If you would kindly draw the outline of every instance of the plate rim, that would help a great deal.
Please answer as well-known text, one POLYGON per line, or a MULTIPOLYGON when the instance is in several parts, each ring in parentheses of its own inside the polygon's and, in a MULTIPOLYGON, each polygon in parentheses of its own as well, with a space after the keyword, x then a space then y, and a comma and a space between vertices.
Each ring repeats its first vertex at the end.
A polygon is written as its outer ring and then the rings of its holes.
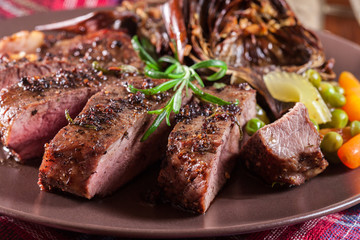
MULTIPOLYGON (((313 211, 281 218, 276 221, 272 220, 263 221, 256 224, 252 223, 218 228, 188 229, 169 231, 171 229, 143 229, 123 228, 90 224, 75 223, 43 216, 36 215, 26 212, 14 209, 7 208, 0 205, 0 213, 6 216, 13 217, 20 220, 60 229, 90 234, 98 234, 124 237, 155 238, 168 238, 191 237, 212 237, 219 236, 236 235, 262 231, 283 226, 292 225, 327 215, 333 213, 339 212, 354 206, 360 203, 360 194, 355 196, 325 207, 313 211)), ((20 22, 35 18, 47 16, 54 14, 60 15, 65 12, 69 12, 80 15, 95 10, 106 10, 115 9, 112 7, 106 7, 104 8, 84 8, 69 10, 63 10, 52 12, 43 12, 27 16, 9 19, 1 20, 0 23, 6 24, 8 22, 15 21, 20 22)), ((346 39, 326 31, 319 31, 317 34, 340 41, 360 50, 360 46, 346 39)))

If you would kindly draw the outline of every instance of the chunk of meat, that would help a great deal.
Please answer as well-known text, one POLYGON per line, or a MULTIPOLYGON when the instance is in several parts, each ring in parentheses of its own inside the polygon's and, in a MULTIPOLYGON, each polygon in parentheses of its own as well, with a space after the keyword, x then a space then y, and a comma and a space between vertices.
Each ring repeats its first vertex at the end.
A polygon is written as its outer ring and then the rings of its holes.
POLYGON ((75 69, 71 71, 61 71, 51 76, 40 78, 22 78, 18 85, 15 85, 7 89, 3 89, 0 94, 0 126, 1 140, 4 146, 10 149, 11 153, 16 157, 16 160, 23 162, 29 159, 42 156, 44 143, 48 142, 61 128, 67 124, 64 112, 67 108, 72 116, 76 116, 84 106, 90 97, 108 83, 118 81, 118 78, 97 75, 97 73, 86 69, 84 70, 75 69))
POLYGON ((18 83, 21 78, 31 76, 45 76, 58 71, 62 69, 69 69, 74 68, 74 65, 69 63, 65 61, 55 60, 48 60, 32 62, 25 59, 21 59, 17 61, 10 61, 4 57, 0 59, 0 89, 2 89, 18 83))
MULTIPOLYGON (((168 93, 146 97, 143 93, 130 93, 126 86, 114 86, 106 88, 92 97, 79 115, 74 119, 74 123, 63 128, 46 147, 44 157, 40 167, 39 180, 40 189, 48 191, 57 189, 90 199, 96 195, 104 196, 114 191, 137 175, 161 157, 165 153, 167 137, 171 129, 163 122, 159 127, 146 141, 140 142, 141 138, 156 116, 148 114, 147 111, 162 108, 171 97, 168 93)), ((161 83, 164 80, 155 80, 136 78, 130 78, 126 80, 138 88, 147 88, 161 83)))
POLYGON ((85 64, 91 66, 94 61, 98 62, 102 68, 112 67, 116 67, 120 65, 131 65, 139 69, 142 69, 143 63, 134 50, 131 43, 131 38, 126 33, 119 31, 105 30, 101 30, 96 32, 83 35, 75 36, 74 38, 66 39, 56 42, 51 48, 45 48, 40 51, 39 55, 43 57, 49 57, 56 56, 56 57, 69 62, 73 62, 77 64, 85 64))
POLYGON ((142 62, 132 47, 130 37, 122 32, 112 31, 100 31, 98 32, 62 41, 53 47, 46 58, 38 62, 30 62, 25 59, 14 64, 10 61, 3 61, 3 67, 7 64, 8 68, 0 69, 0 75, 8 76, 14 73, 13 80, 19 77, 14 85, 2 90, 0 94, 0 110, 3 114, 0 118, 0 130, 2 142, 21 163, 29 159, 42 156, 44 143, 49 141, 67 122, 64 113, 65 108, 70 111, 71 116, 76 116, 91 96, 102 89, 105 85, 121 80, 122 73, 107 74, 99 70, 93 69, 92 62, 96 60, 101 68, 126 64, 141 68, 142 62), (50 61, 53 65, 46 65, 50 59, 55 59, 50 61), (55 72, 56 68, 61 70, 55 72))
POLYGON ((177 118, 178 122, 169 136, 167 155, 162 164, 162 168, 157 181, 162 189, 164 195, 172 204, 180 206, 185 209, 200 213, 204 213, 209 207, 215 197, 230 176, 240 150, 241 138, 241 129, 247 121, 256 115, 256 110, 255 91, 251 89, 247 84, 240 86, 228 86, 223 89, 218 90, 211 88, 205 91, 228 101, 232 101, 239 100, 239 105, 234 104, 226 106, 221 106, 200 102, 194 102, 181 110, 181 114, 177 118))
POLYGON ((108 67, 117 67, 121 65, 131 65, 141 70, 144 65, 132 47, 130 36, 120 31, 102 30, 97 32, 85 35, 68 38, 64 37, 64 39, 55 36, 54 39, 61 39, 55 42, 47 35, 47 41, 36 54, 31 55, 31 59, 28 54, 19 59, 13 59, 13 54, 5 54, 0 56, 0 89, 16 84, 23 77, 38 77, 47 76, 60 70, 70 70, 80 66, 83 68, 91 68, 95 60, 101 68, 105 69, 108 67))
POLYGON ((328 165, 320 149, 320 137, 318 132, 309 118, 307 108, 301 103, 297 103, 292 109, 281 118, 271 124, 267 125, 256 132, 247 142, 243 147, 241 151, 241 160, 245 163, 246 167, 270 184, 278 183, 288 185, 298 185, 302 184, 307 180, 323 172, 328 165))

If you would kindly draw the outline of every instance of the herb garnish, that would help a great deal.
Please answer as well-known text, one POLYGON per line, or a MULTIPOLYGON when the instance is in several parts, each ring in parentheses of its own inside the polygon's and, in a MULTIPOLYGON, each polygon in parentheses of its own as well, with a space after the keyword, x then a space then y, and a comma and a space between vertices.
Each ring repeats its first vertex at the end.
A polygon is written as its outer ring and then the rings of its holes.
POLYGON ((171 79, 151 89, 138 89, 131 85, 128 86, 131 92, 135 93, 139 91, 147 95, 153 95, 173 89, 174 93, 171 99, 167 103, 164 108, 147 112, 150 114, 157 114, 157 117, 149 128, 142 137, 141 141, 145 141, 157 128, 164 119, 166 119, 166 123, 170 126, 170 116, 171 112, 178 114, 182 104, 182 93, 185 88, 187 95, 189 87, 197 97, 203 100, 219 105, 228 105, 233 103, 225 101, 213 95, 205 93, 192 82, 196 80, 201 87, 205 87, 203 81, 195 70, 202 68, 219 68, 221 69, 217 72, 205 78, 209 81, 215 81, 221 79, 227 73, 227 66, 225 62, 218 60, 208 60, 197 63, 191 66, 182 65, 178 60, 170 56, 165 56, 160 58, 156 61, 144 48, 140 43, 138 37, 134 36, 132 39, 133 48, 137 51, 140 57, 146 64, 144 71, 147 76, 157 79, 171 79), (166 64, 167 66, 165 70, 161 67, 166 64))
POLYGON ((95 130, 97 130, 97 127, 95 125, 91 125, 87 124, 81 125, 75 122, 71 117, 69 113, 69 110, 67 109, 65 110, 65 114, 66 120, 67 120, 69 124, 83 126, 83 127, 95 130))

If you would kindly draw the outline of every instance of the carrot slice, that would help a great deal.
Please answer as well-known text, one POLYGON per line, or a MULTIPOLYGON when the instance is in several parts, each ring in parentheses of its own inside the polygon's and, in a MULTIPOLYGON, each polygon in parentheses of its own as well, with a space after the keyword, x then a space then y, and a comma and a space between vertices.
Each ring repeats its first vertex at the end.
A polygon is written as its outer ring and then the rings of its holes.
POLYGON ((352 169, 354 169, 360 166, 360 133, 342 145, 339 149, 337 153, 339 158, 343 164, 352 169))
POLYGON ((339 77, 339 85, 346 91, 350 89, 353 89, 360 88, 360 83, 356 77, 351 73, 346 71, 345 71, 341 73, 339 77))
POLYGON ((339 80, 339 84, 345 91, 346 103, 342 108, 348 115, 350 121, 359 120, 360 120, 360 105, 359 107, 360 99, 360 83, 358 79, 351 73, 345 71, 340 74, 339 80))
POLYGON ((348 115, 350 121, 360 120, 360 94, 358 95, 353 94, 351 95, 347 95, 346 98, 346 103, 342 108, 348 115))

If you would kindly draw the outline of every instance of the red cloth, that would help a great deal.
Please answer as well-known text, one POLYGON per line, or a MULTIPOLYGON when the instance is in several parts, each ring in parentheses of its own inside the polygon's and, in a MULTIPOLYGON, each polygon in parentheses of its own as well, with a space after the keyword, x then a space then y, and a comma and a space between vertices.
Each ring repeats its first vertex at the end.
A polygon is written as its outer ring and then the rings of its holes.
MULTIPOLYGON (((299 224, 244 235, 216 238, 211 239, 230 239, 234 240, 243 239, 253 240, 262 239, 272 239, 270 240, 282 239, 360 239, 360 204, 350 209, 299 224)), ((15 240, 21 239, 28 240, 46 239, 65 240, 81 239, 108 240, 119 239, 115 237, 91 235, 61 230, 23 221, 5 216, 0 216, 0 239, 15 240)), ((39 0, 0 0, 0 18, 7 18, 18 17, 40 11, 44 11, 68 9, 83 7, 88 7, 111 6, 115 5, 122 0, 55 0, 51 1, 39 0)))
MULTIPOLYGON (((256 240, 267 239, 271 240, 294 239, 304 240, 317 239, 321 239, 325 240, 330 239, 360 239, 360 205, 344 211, 316 219, 307 221, 303 223, 269 230, 260 232, 234 236, 212 238, 210 239, 227 240, 256 240)), ((106 240, 125 239, 108 236, 91 235, 61 230, 23 221, 4 216, 0 216, 0 239, 15 240, 21 239, 28 240, 46 239, 63 240, 78 240, 82 239, 93 240, 106 240)))
POLYGON ((0 18, 9 18, 18 17, 31 14, 35 12, 44 11, 56 10, 73 9, 83 7, 91 8, 92 7, 111 6, 115 5, 121 1, 113 0, 51 0, 47 1, 43 0, 0 0, 0 18))

